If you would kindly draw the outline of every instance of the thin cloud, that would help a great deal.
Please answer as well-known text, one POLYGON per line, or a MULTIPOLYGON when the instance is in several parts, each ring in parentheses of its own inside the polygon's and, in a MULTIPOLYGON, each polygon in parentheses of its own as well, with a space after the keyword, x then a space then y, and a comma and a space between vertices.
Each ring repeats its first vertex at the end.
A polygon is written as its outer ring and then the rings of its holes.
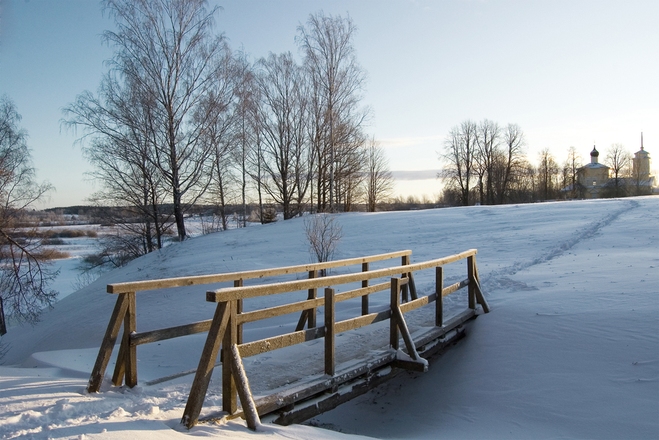
POLYGON ((391 172, 394 179, 399 180, 420 180, 435 179, 441 171, 440 169, 428 169, 424 170, 405 170, 393 171, 391 172))
POLYGON ((444 137, 440 135, 433 135, 435 136, 415 137, 387 138, 383 139, 377 139, 380 144, 381 145, 386 148, 399 148, 423 145, 432 144, 439 144, 444 137))

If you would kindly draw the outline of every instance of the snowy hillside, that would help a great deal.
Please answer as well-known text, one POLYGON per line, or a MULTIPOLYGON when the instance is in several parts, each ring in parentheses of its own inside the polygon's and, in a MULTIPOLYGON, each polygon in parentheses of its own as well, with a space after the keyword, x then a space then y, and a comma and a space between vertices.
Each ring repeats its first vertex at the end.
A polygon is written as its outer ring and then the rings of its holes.
MULTIPOLYGON (((475 247, 483 287, 493 312, 469 324, 467 337, 443 356, 432 359, 428 374, 403 373, 380 388, 313 420, 312 424, 343 432, 382 438, 659 438, 659 197, 444 209, 425 211, 338 215, 344 234, 335 258, 346 258, 405 249, 413 250, 413 262, 437 258, 475 247)), ((10 348, 0 368, 0 434, 5 438, 143 438, 185 438, 191 434, 255 438, 240 422, 220 426, 203 424, 187 432, 178 426, 192 379, 191 375, 149 386, 147 382, 196 367, 205 335, 200 335, 138 347, 139 386, 133 390, 119 389, 94 395, 83 392, 116 297, 105 292, 106 283, 234 271, 311 262, 304 236, 303 218, 198 237, 143 257, 61 300, 35 327, 12 327, 2 340, 10 348)), ((214 306, 204 301, 206 287, 193 286, 172 291, 152 291, 138 294, 138 330, 152 329, 211 318, 214 306)), ((341 438, 342 434, 306 426, 281 428, 266 424, 264 434, 284 438, 341 438)), ((205 408, 220 405, 219 388, 212 385, 205 408)), ((433 279, 420 277, 416 286, 425 295, 433 288, 433 279)))

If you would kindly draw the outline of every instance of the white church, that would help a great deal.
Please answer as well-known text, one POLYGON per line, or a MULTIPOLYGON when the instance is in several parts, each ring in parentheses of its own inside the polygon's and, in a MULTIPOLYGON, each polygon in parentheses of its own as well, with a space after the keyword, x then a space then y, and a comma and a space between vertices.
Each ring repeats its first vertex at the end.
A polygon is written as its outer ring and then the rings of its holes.
MULTIPOLYGON (((594 145, 590 155, 591 159, 589 163, 577 170, 577 181, 581 197, 586 198, 595 198, 604 197, 611 193, 615 183, 611 176, 611 171, 609 167, 599 162, 599 153, 594 145)), ((643 137, 641 132, 641 145, 640 150, 635 153, 632 162, 632 168, 631 175, 623 178, 619 178, 619 186, 624 187, 628 195, 638 195, 651 194, 657 191, 655 176, 651 175, 651 161, 649 153, 644 149, 643 142, 643 137)))

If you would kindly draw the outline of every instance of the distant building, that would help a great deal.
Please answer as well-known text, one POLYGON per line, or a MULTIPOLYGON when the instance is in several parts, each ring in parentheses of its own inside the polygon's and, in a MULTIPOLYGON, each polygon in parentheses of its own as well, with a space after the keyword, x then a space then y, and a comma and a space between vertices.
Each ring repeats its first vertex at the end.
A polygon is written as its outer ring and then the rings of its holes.
MULTIPOLYGON (((599 153, 594 145, 590 155, 591 159, 589 163, 577 170, 577 189, 580 198, 595 198, 625 195, 639 195, 659 193, 659 189, 656 185, 655 176, 651 176, 651 161, 649 153, 644 149, 642 132, 641 134, 641 148, 633 155, 631 175, 627 174, 628 177, 619 178, 617 184, 611 176, 611 171, 609 167, 598 162, 599 153)), ((573 190, 572 186, 563 191, 573 190)))
POLYGON ((582 188, 584 198, 596 198, 601 197, 604 189, 609 181, 609 176, 610 168, 607 166, 598 162, 599 153, 594 145, 594 147, 590 154, 591 158, 590 163, 582 167, 577 170, 577 181, 581 190, 582 188))
POLYGON ((636 193, 641 194, 649 194, 653 192, 653 189, 657 189, 655 186, 655 176, 651 175, 650 167, 651 161, 648 152, 644 150, 642 132, 641 135, 641 149, 635 153, 632 162, 632 174, 630 180, 630 185, 636 188, 636 193))

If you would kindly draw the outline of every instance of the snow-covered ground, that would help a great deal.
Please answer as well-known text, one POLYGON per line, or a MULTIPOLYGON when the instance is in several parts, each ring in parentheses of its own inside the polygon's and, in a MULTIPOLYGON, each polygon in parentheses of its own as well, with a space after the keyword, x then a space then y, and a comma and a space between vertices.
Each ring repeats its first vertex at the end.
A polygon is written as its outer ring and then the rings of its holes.
MULTIPOLYGON (((35 327, 12 327, 1 341, 10 348, 0 368, 0 435, 4 438, 186 438, 190 436, 217 436, 227 438, 343 438, 347 433, 382 438, 562 438, 659 439, 659 197, 444 209, 428 211, 338 215, 344 233, 335 259, 406 249, 413 250, 413 262, 444 256, 477 247, 480 277, 492 311, 469 324, 466 337, 442 356, 431 359, 429 373, 403 373, 377 389, 311 421, 312 425, 333 429, 342 433, 310 426, 280 427, 266 424, 254 435, 238 420, 223 425, 201 424, 187 432, 179 423, 193 376, 189 375, 147 386, 147 382, 196 367, 205 335, 198 335, 138 347, 139 386, 133 389, 118 388, 91 395, 84 391, 115 297, 105 292, 105 284, 123 281, 233 271, 310 262, 301 219, 201 236, 141 258, 61 300, 35 327)), ((204 301, 206 286, 140 293, 137 299, 138 331, 210 318, 214 306, 204 301)), ((296 374, 275 351, 270 358, 246 364, 251 379, 264 381, 264 372, 296 374)), ((220 408, 219 383, 213 381, 203 411, 220 408)), ((432 275, 415 279, 422 294, 432 290, 432 275)), ((294 325, 295 315, 272 325, 294 325)), ((262 334, 269 329, 251 329, 246 337, 262 334)), ((356 345, 358 339, 347 336, 343 346, 356 345)), ((458 296, 447 301, 450 308, 463 300, 458 296)))

